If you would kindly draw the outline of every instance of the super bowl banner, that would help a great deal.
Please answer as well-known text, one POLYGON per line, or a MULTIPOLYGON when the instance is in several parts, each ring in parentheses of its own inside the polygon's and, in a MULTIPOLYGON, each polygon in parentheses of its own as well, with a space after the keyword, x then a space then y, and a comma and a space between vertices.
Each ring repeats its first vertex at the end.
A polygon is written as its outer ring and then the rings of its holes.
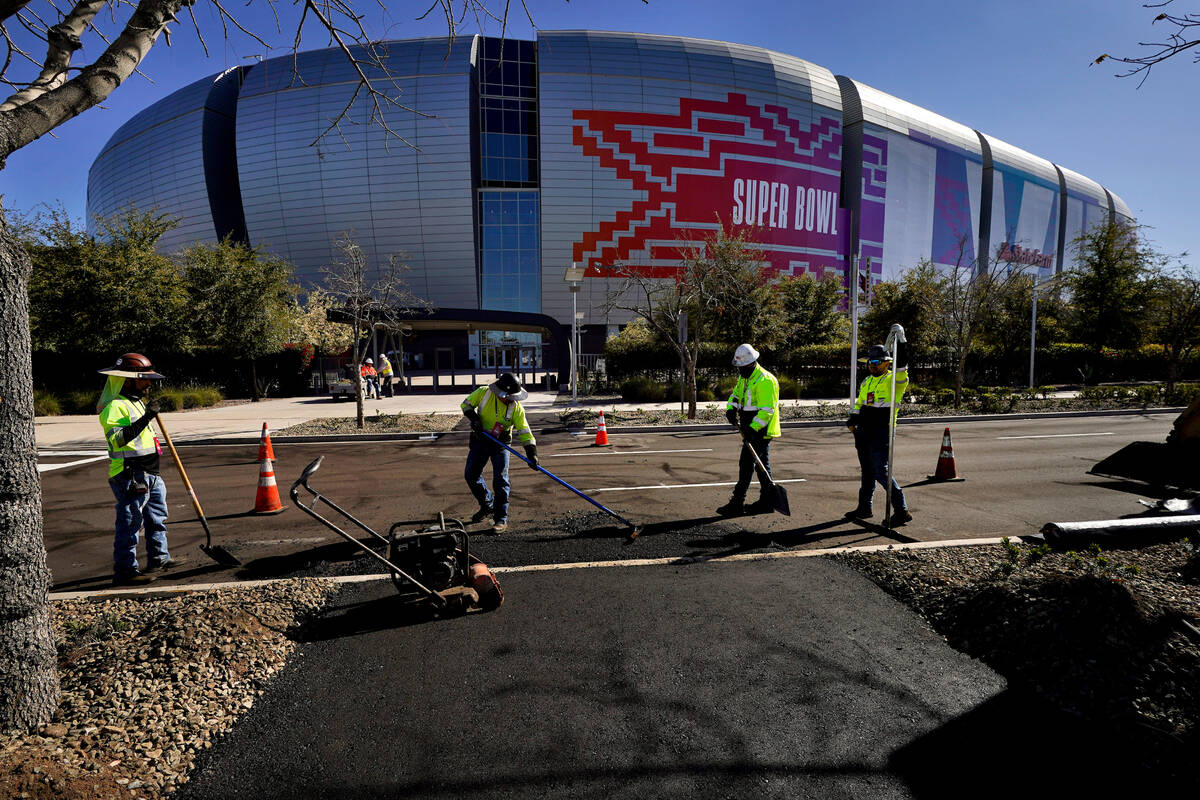
POLYGON ((612 277, 615 267, 632 268, 651 277, 672 277, 684 252, 722 228, 732 234, 747 232, 747 242, 764 253, 771 271, 789 274, 843 272, 850 233, 845 210, 840 208, 840 122, 835 117, 821 117, 808 124, 791 117, 782 105, 751 105, 744 94, 730 93, 724 101, 680 98, 678 114, 591 110, 574 110, 573 143, 646 195, 644 200, 632 191, 629 206, 574 243, 572 260, 586 264, 588 277, 612 277))

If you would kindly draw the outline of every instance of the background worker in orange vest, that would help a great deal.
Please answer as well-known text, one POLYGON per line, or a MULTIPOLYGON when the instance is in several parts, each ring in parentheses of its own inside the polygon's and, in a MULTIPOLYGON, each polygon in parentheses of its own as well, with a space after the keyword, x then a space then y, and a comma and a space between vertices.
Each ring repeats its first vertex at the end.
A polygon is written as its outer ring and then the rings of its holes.
MULTIPOLYGON (((896 370, 893 395, 892 356, 884 345, 871 345, 865 360, 870 374, 862 381, 853 411, 846 423, 853 435, 861 473, 861 482, 857 507, 845 514, 846 518, 865 519, 872 517, 872 503, 875 484, 880 484, 888 491, 890 436, 898 414, 898 409, 909 383, 907 364, 908 357, 904 331, 900 325, 893 325, 889 337, 894 339, 896 370)), ((883 522, 890 529, 906 523, 913 518, 907 508, 905 495, 893 477, 890 484, 893 511, 890 518, 883 522)))
POLYGON ((378 375, 373 365, 373 359, 368 356, 363 363, 360 370, 362 378, 365 380, 365 397, 369 398, 373 397, 379 399, 378 375))

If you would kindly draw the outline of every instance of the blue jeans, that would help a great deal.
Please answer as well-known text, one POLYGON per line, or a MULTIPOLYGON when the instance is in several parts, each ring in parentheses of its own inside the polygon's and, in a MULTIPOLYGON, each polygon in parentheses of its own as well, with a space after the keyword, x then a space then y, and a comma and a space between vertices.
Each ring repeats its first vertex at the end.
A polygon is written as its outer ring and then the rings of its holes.
POLYGON ((494 520, 506 521, 508 513, 510 485, 508 475, 509 453, 506 449, 487 441, 477 441, 472 437, 464 472, 464 477, 472 493, 481 507, 492 507, 494 520), (491 458, 495 493, 494 498, 482 476, 484 467, 491 458))
POLYGON ((165 484, 160 475, 126 472, 110 479, 109 483, 116 499, 116 519, 113 558, 115 574, 122 576, 130 575, 138 571, 137 550, 140 529, 144 527, 146 535, 146 551, 148 564, 155 567, 170 560, 165 526, 168 515, 165 484), (142 493, 137 491, 135 485, 138 481, 143 483, 148 491, 142 493))
MULTIPOLYGON (((887 486, 888 467, 889 431, 886 427, 866 429, 859 425, 854 432, 855 442, 862 478, 859 494, 858 504, 860 509, 871 509, 875 484, 887 486)), ((891 488, 893 509, 906 510, 906 503, 904 495, 898 483, 893 478, 891 488)))

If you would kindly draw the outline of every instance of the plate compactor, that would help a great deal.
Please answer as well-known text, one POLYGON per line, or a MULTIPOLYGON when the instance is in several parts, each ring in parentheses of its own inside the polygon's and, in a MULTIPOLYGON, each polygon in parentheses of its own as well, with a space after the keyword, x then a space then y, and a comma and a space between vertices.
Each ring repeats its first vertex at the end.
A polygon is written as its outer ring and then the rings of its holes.
POLYGON ((445 519, 440 512, 436 524, 414 531, 406 530, 404 522, 393 524, 387 537, 378 533, 308 485, 308 481, 321 465, 324 456, 320 456, 306 467, 290 490, 292 501, 299 508, 388 568, 398 592, 405 596, 411 595, 415 602, 426 602, 439 612, 446 614, 464 613, 474 610, 493 610, 502 604, 503 596, 498 580, 485 564, 469 553, 469 538, 461 521, 445 519), (387 557, 383 556, 315 511, 318 501, 331 508, 387 547, 387 557), (312 495, 312 502, 306 505, 298 496, 301 486, 312 495))

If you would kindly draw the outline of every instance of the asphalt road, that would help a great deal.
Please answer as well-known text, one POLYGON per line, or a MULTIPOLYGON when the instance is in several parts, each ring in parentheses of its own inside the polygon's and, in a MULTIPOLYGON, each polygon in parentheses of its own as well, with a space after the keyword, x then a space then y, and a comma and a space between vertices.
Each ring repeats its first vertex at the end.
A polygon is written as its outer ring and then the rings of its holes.
MULTIPOLYGON (((772 447, 773 473, 788 489, 793 513, 722 520, 712 510, 727 499, 736 470, 738 438, 724 433, 613 434, 611 449, 590 447, 590 437, 557 434, 538 440, 543 465, 626 518, 646 525, 639 539, 628 543, 625 527, 565 489, 513 459, 511 530, 502 536, 473 536, 473 549, 494 566, 677 556, 715 556, 736 552, 1031 534, 1048 521, 1114 518, 1138 513, 1137 496, 1150 496, 1148 488, 1085 474, 1089 466, 1133 440, 1164 441, 1174 414, 955 423, 950 428, 961 483, 931 483, 924 479, 936 469, 943 424, 902 425, 897 434, 897 475, 906 490, 915 520, 894 533, 882 528, 883 491, 877 491, 874 521, 849 522, 841 515, 856 504, 857 465, 849 434, 842 426, 790 429, 772 447)), ((189 446, 179 451, 208 517, 215 541, 237 555, 246 565, 242 570, 221 569, 199 551, 204 535, 173 466, 165 462, 170 508, 169 536, 173 555, 189 560, 183 569, 162 579, 166 583, 309 574, 315 565, 351 558, 354 549, 295 507, 275 516, 251 517, 258 476, 255 446, 189 446)), ((414 529, 430 523, 440 511, 451 517, 469 517, 475 506, 462 478, 466 438, 452 435, 433 441, 276 445, 275 470, 286 505, 288 488, 307 462, 323 454, 326 460, 310 484, 381 534, 395 523, 414 529)), ((86 461, 42 473, 46 542, 56 590, 100 588, 110 576, 112 505, 103 459, 90 461, 82 454, 45 459, 43 466, 86 461)))
POLYGON ((915 796, 906 772, 920 773, 924 766, 906 765, 901 754, 951 721, 1003 693, 1005 682, 986 667, 951 649, 916 617, 853 571, 824 559, 793 559, 764 568, 748 563, 522 574, 505 577, 506 603, 499 611, 425 625, 406 625, 394 592, 381 583, 351 590, 310 633, 301 658, 207 758, 178 797, 433 798, 861 797, 898 798, 915 796))

